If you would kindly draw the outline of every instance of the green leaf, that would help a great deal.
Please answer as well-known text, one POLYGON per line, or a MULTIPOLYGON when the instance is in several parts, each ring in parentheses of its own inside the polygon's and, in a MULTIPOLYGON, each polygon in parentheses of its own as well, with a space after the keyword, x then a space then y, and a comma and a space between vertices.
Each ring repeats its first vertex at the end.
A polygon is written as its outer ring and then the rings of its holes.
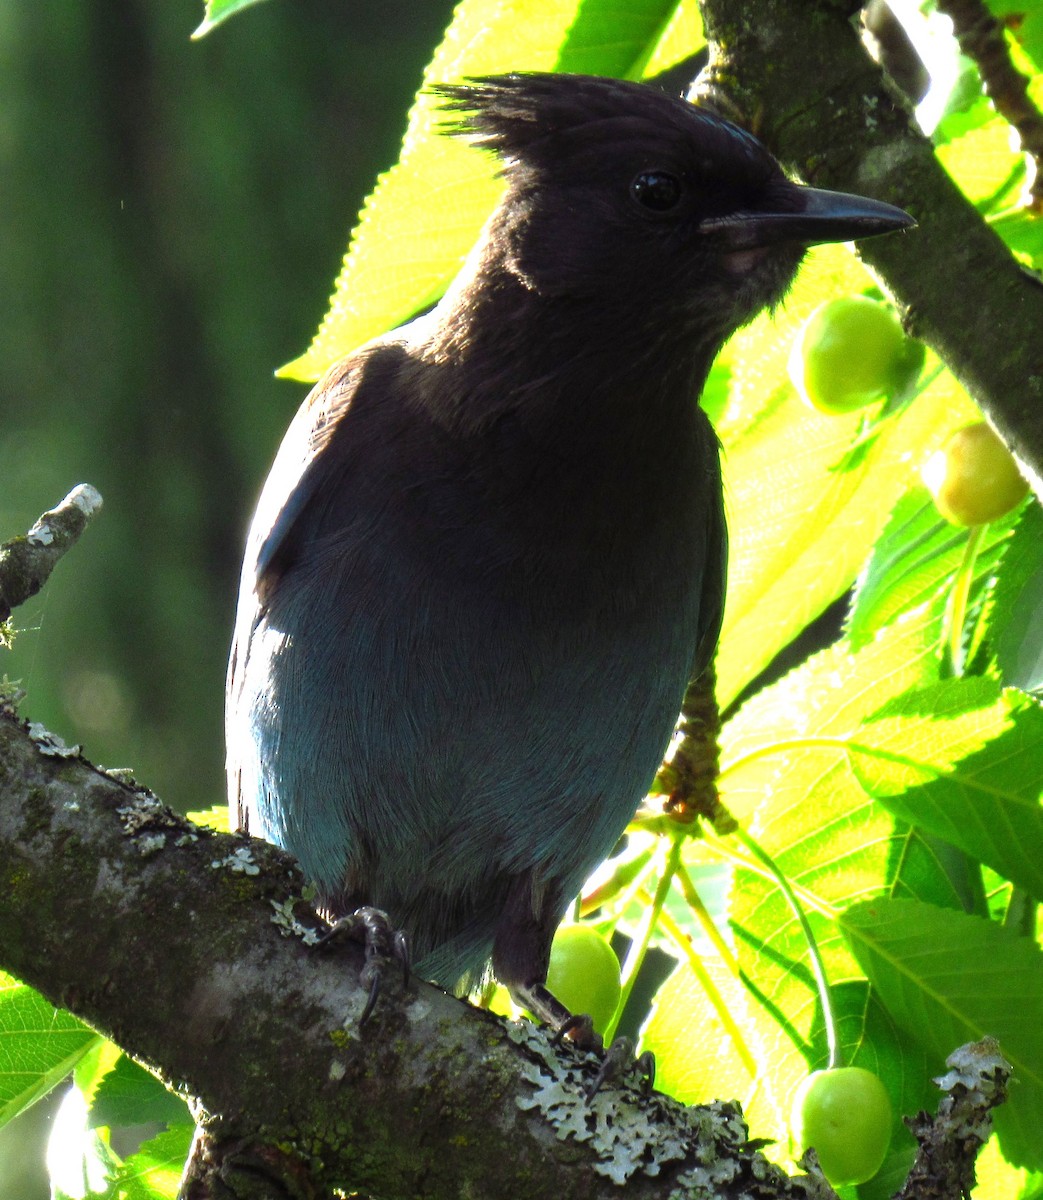
MULTIPOLYGON (((459 268, 502 191, 493 157, 437 132, 444 119, 427 87, 472 76, 509 71, 553 70, 638 78, 671 30, 678 0, 639 0, 623 6, 616 0, 523 0, 507 6, 484 0, 461 0, 444 39, 425 72, 423 84, 410 113, 399 162, 381 177, 364 207, 343 264, 328 311, 308 351, 281 369, 279 374, 302 380, 316 380, 331 364, 368 339, 398 325, 438 299, 459 268)), ((699 35, 690 11, 682 27, 683 33, 699 35)))
MULTIPOLYGON (((940 628, 954 573, 963 561, 969 531, 949 524, 939 514, 925 488, 915 487, 899 499, 859 576, 845 631, 853 650, 868 643, 877 631, 901 614, 930 603, 933 622, 940 628)), ((975 562, 975 575, 979 590, 994 572, 1012 528, 1013 520, 992 523, 987 528, 975 562)))
POLYGON ((727 806, 741 820, 757 811, 773 818, 792 807, 799 809, 802 828, 808 826, 805 807, 810 793, 823 786, 823 777, 843 768, 844 790, 857 806, 866 803, 866 795, 847 766, 848 743, 866 720, 897 696, 936 678, 938 659, 930 628, 919 614, 888 626, 872 643, 853 655, 843 641, 832 645, 747 701, 721 731, 721 790, 727 806))
POLYGON ((1030 504, 1025 508, 1006 553, 999 573, 990 617, 989 630, 1001 675, 1005 683, 1026 691, 1043 691, 1043 511, 1038 504, 1030 504))
MULTIPOLYGON (((743 1061, 738 1045, 704 985, 682 961, 658 991, 642 1031, 641 1048, 656 1053, 656 1087, 686 1103, 695 1103, 713 1097, 738 1099, 747 1111, 753 1076, 743 1061), (691 1036, 693 1028, 700 1031, 698 1039, 691 1036)), ((715 989, 731 1023, 737 1028, 754 1063, 769 1062, 763 1039, 765 1028, 750 1020, 748 991, 715 954, 704 955, 700 964, 711 987, 715 989)), ((777 1136, 785 1118, 781 1110, 775 1110, 764 1127, 753 1130, 753 1136, 777 1136)))
MULTIPOLYGON (((989 789, 1002 776, 1009 791, 1024 772, 1026 793, 1033 788, 1032 747, 1039 745, 1034 712, 1021 702, 1002 695, 995 681, 977 678, 937 682, 937 659, 930 623, 921 610, 893 623, 854 655, 843 641, 815 656, 746 703, 722 729, 722 797, 787 876, 805 906, 834 986, 862 975, 837 929, 833 914, 848 905, 882 893, 917 898, 954 909, 982 903, 980 881, 956 850, 908 824, 923 814, 918 800, 945 775, 948 789, 989 789), (890 797, 886 808, 867 795, 866 783, 890 797)), ((750 1006, 751 1043, 760 1044, 782 1086, 792 1087, 807 1057, 822 1046, 821 1017, 803 935, 775 882, 752 868, 737 869, 731 918, 744 971, 754 986, 757 1003, 750 1006)), ((988 803, 1002 807, 1002 822, 983 843, 977 822, 971 850, 1035 880, 1036 806, 1020 796, 1014 801, 990 794, 988 803), (1009 807, 1018 814, 1012 837, 1006 836, 1012 821, 1009 807), (1015 843, 1025 837, 1027 852, 1015 843)))
POLYGON ((1034 4, 1032 0, 988 0, 987 6, 993 15, 999 18, 1013 17, 1012 28, 1013 35, 1025 53, 1032 61, 1037 70, 1043 70, 1043 12, 1037 0, 1034 4))
POLYGON ((1043 262, 1043 223, 1037 215, 1026 209, 1018 207, 996 215, 989 223, 991 228, 999 235, 1011 250, 1027 259, 1029 264, 1038 269, 1043 262))
POLYGON ((95 1090, 90 1115, 91 1127, 104 1126, 113 1127, 154 1121, 170 1124, 191 1122, 185 1102, 166 1088, 158 1079, 125 1055, 121 1055, 112 1070, 105 1075, 95 1090))
POLYGON ((230 821, 230 814, 227 804, 213 806, 208 809, 190 812, 186 814, 190 820, 198 824, 223 832, 231 832, 230 821))
POLYGON ((1043 1200, 1043 1173, 1029 1171, 1014 1167, 1003 1158, 998 1139, 994 1134, 975 1160, 976 1185, 971 1194, 973 1200, 1043 1200))
POLYGON ((101 1040, 98 1035, 67 1012, 55 1008, 34 990, 0 972, 0 1126, 5 1123, 49 1092, 64 1079, 89 1050, 101 1040))
MULTIPOLYGON (((726 707, 782 648, 854 582, 901 495, 918 483, 917 467, 945 434, 979 414, 952 376, 943 371, 906 409, 879 426, 878 433, 859 456, 847 455, 862 420, 858 413, 836 416, 813 412, 797 399, 782 366, 800 323, 824 296, 811 280, 801 279, 784 315, 778 316, 774 328, 755 321, 731 348, 727 362, 733 373, 733 399, 718 430, 724 446, 723 463, 731 542, 726 610, 716 665, 718 701, 726 707)), ((831 257, 848 253, 835 247, 831 257)))
POLYGON ((680 0, 669 19, 658 44, 654 46, 641 72, 642 77, 651 77, 666 71, 693 55, 705 45, 705 39, 700 8, 697 0, 680 0))
POLYGON ((966 60, 962 60, 967 64, 956 80, 945 106, 943 116, 931 134, 932 140, 936 146, 943 145, 964 135, 971 130, 982 126, 995 117, 995 110, 982 92, 981 78, 975 67, 966 60))
POLYGON ((204 36, 227 18, 259 1, 257 0, 207 0, 205 7, 205 15, 203 21, 192 34, 193 39, 198 39, 204 36))
POLYGON ((936 152, 942 164, 967 198, 984 211, 989 211, 1024 178, 1024 157, 1011 147, 1010 128, 1007 122, 998 116, 990 121, 939 147, 936 152))
MULTIPOLYGON (((884 891, 908 848, 909 831, 866 795, 849 766, 846 743, 866 718, 889 700, 931 676, 936 657, 923 628, 909 620, 895 626, 855 656, 841 643, 822 652, 746 703, 722 730, 721 796, 790 880, 807 913, 834 987, 860 979, 862 974, 836 929, 833 913, 844 905, 884 891)), ((771 1064, 772 1075, 749 1112, 768 1124, 772 1110, 784 1111, 790 1094, 824 1046, 820 1006, 803 933, 775 880, 753 866, 736 870, 731 919, 741 964, 752 989, 750 1041, 763 1047, 763 1061, 771 1064)), ((917 886, 926 886, 927 870, 922 868, 917 886)))
POLYGON ((1039 898, 1043 898, 1043 756, 1043 708, 1014 692, 1001 693, 999 684, 988 678, 951 679, 901 696, 865 723, 850 740, 851 765, 863 788, 898 816, 952 843, 1039 898))
POLYGON ((167 1130, 143 1143, 137 1152, 123 1162, 108 1190, 99 1200, 175 1200, 184 1166, 192 1141, 195 1126, 190 1122, 173 1125, 167 1130))
POLYGON ((881 899, 852 906, 841 916, 839 925, 856 958, 896 1021, 935 1056, 938 1066, 958 1046, 988 1034, 998 1037, 1002 1052, 1016 1072, 1007 1102, 994 1115, 1005 1156, 1015 1165, 1043 1169, 1043 1144, 1038 1133, 1043 1124, 1043 953, 1035 942, 1015 936, 994 922, 917 902, 881 899))
POLYGON ((901 834, 901 840, 896 839, 893 873, 889 881, 890 894, 895 898, 916 899, 942 907, 988 915, 980 866, 951 843, 927 833, 916 826, 899 823, 895 832, 901 834))
POLYGON ((114 1043, 106 1039, 100 1039, 80 1061, 75 1068, 73 1079, 75 1084, 89 1107, 93 1102, 97 1089, 103 1080, 113 1069, 123 1054, 122 1050, 114 1043))

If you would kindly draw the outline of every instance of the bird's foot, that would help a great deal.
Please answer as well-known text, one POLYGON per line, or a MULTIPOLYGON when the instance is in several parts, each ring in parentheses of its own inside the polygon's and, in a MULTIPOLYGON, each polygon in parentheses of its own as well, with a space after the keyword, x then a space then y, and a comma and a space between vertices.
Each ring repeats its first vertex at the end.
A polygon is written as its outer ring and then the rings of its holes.
POLYGON ((316 944, 319 948, 345 937, 362 944, 365 950, 365 962, 360 975, 361 982, 368 990, 367 1000, 359 1020, 360 1025, 364 1024, 373 1012, 388 965, 393 962, 399 963, 403 973, 403 986, 408 986, 410 975, 410 961, 407 937, 402 930, 396 929, 384 911, 365 905, 336 920, 316 944))
POLYGON ((592 1100, 604 1084, 620 1080, 634 1068, 640 1073, 643 1090, 650 1091, 654 1083, 655 1073, 655 1056, 649 1050, 636 1057, 633 1041, 625 1036, 617 1037, 605 1051, 601 1036, 594 1029, 591 1017, 585 1014, 573 1014, 541 983, 516 990, 516 1000, 555 1030, 552 1039, 555 1043, 567 1041, 581 1051, 591 1051, 602 1056, 602 1063, 595 1078, 586 1093, 587 1101, 592 1100))
POLYGON ((567 1040, 578 1049, 584 1051, 592 1051, 599 1054, 604 1053, 603 1040, 594 1028, 592 1018, 586 1014, 570 1014, 557 1025, 551 1041, 557 1044, 567 1040))
POLYGON ((591 1101, 605 1083, 617 1081, 635 1069, 639 1073, 642 1089, 646 1094, 651 1091, 654 1084, 656 1065, 655 1055, 650 1051, 646 1051, 639 1055, 635 1055, 635 1047, 631 1039, 625 1036, 618 1036, 605 1052, 601 1066, 595 1078, 586 1091, 586 1100, 591 1101))

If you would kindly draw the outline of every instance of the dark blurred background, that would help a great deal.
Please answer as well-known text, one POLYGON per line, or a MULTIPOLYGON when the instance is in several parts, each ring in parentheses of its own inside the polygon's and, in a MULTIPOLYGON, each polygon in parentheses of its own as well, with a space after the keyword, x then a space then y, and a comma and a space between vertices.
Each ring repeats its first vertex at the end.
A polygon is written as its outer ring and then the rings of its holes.
MULTIPOLYGON (((203 18, 202 0, 91 0, 55 5, 0 0, 0 541, 20 533, 82 480, 104 495, 105 509, 38 599, 14 613, 18 634, 13 652, 0 651, 0 671, 26 689, 22 709, 107 766, 127 766, 175 808, 202 808, 223 802, 221 714, 223 679, 246 522, 276 445, 306 389, 272 377, 274 369, 304 350, 324 310, 355 217, 377 174, 395 161, 408 106, 454 6, 449 0, 273 0, 249 9, 197 43, 189 36, 203 18)), ((0 1196, 13 1200, 48 1196, 32 1126, 46 1121, 46 1105, 0 1133, 0 1196)))

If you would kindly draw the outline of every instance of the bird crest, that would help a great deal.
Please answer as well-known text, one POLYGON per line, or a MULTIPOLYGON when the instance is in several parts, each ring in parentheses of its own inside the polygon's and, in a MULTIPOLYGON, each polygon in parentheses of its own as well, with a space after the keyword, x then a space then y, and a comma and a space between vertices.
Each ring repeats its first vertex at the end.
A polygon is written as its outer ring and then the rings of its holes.
POLYGON ((735 168, 740 162, 759 174, 772 159, 750 134, 707 110, 646 85, 607 77, 545 73, 513 73, 465 79, 462 83, 435 85, 430 91, 442 100, 441 109, 449 115, 441 130, 498 154, 508 171, 522 163, 532 167, 554 166, 571 147, 601 145, 605 150, 628 143, 654 149, 655 145, 690 157, 693 145, 709 158, 723 157, 735 168))

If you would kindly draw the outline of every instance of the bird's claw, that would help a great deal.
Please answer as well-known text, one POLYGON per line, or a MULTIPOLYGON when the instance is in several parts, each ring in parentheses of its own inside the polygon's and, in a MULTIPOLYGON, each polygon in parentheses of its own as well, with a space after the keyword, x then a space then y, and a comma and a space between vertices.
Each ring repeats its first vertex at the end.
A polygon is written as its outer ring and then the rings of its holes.
POLYGON ((601 1037, 594 1029, 591 1017, 586 1014, 571 1014, 559 1024, 551 1038, 552 1044, 559 1045, 566 1039, 579 1050, 602 1053, 604 1049, 601 1037))
POLYGON ((604 1057, 593 1083, 585 1092, 589 1102, 605 1083, 615 1080, 636 1067, 642 1078, 644 1091, 650 1091, 654 1083, 655 1073, 655 1056, 649 1050, 635 1057, 632 1039, 623 1036, 616 1038, 606 1052, 589 1014, 572 1014, 541 982, 512 989, 516 1001, 539 1017, 554 1030, 551 1040, 553 1044, 559 1045, 566 1041, 580 1051, 592 1051, 604 1057))
POLYGON ((320 947, 345 937, 362 944, 365 950, 365 962, 360 975, 361 984, 368 985, 368 996, 359 1020, 361 1026, 371 1015, 378 999, 387 965, 394 960, 400 963, 403 971, 403 987, 408 986, 410 975, 410 959, 407 939, 404 932, 394 927, 386 914, 380 910, 369 906, 364 906, 336 920, 315 944, 320 947))
POLYGON ((617 1079, 626 1072, 636 1068, 642 1080, 642 1090, 647 1094, 653 1086, 655 1077, 655 1055, 649 1050, 635 1057, 634 1044, 630 1038, 621 1035, 613 1041, 604 1055, 603 1061, 595 1078, 586 1091, 586 1098, 588 1102, 592 1101, 603 1085, 617 1079))

